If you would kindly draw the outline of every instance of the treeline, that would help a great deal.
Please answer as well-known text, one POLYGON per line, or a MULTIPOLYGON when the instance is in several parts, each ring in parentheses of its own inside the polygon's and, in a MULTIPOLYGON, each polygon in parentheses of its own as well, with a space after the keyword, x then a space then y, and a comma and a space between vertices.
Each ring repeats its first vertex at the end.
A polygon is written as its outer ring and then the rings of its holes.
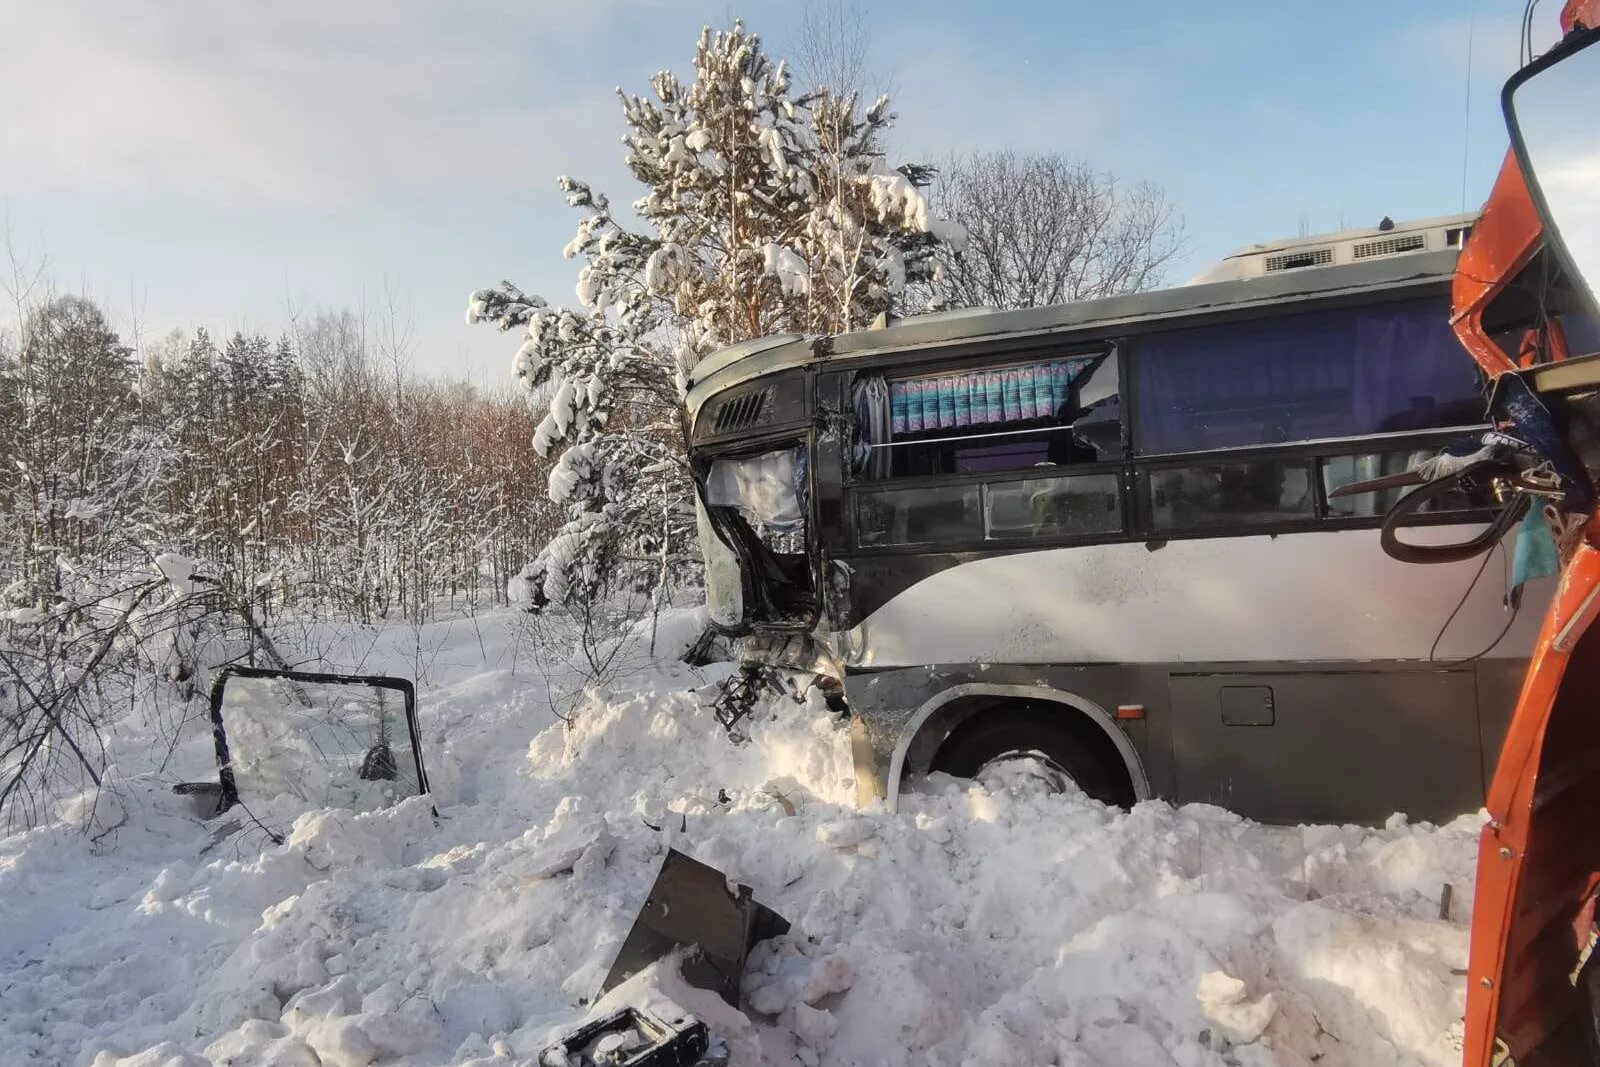
POLYGON ((140 363, 91 302, 66 296, 32 311, 12 352, 0 354, 0 507, 8 516, 0 557, 7 608, 48 612, 67 571, 98 568, 91 556, 134 533, 145 544, 192 558, 209 580, 265 623, 282 613, 368 623, 391 617, 423 622, 438 614, 505 602, 507 581, 550 536, 556 515, 545 494, 546 467, 530 446, 535 422, 523 400, 506 391, 420 380, 376 354, 354 314, 323 315, 279 339, 237 333, 219 344, 204 329, 162 340, 140 363))
POLYGON ((167 338, 142 357, 125 343, 92 301, 60 296, 25 309, 12 331, 0 333, 0 826, 33 823, 50 797, 102 782, 104 715, 160 678, 177 685, 180 705, 198 693, 209 669, 239 658, 287 666, 271 635, 282 622, 420 622, 507 601, 507 582, 550 537, 558 519, 545 491, 549 469, 531 447, 536 421, 524 400, 506 391, 420 380, 368 338, 353 314, 323 315, 280 339, 239 333, 219 343, 203 330, 167 338))

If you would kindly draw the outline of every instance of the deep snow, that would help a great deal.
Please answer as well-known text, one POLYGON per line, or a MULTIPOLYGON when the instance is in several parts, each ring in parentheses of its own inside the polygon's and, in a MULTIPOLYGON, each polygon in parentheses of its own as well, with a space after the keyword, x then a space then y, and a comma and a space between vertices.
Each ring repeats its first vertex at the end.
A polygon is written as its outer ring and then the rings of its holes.
MULTIPOLYGON (((722 1020, 738 1057, 772 1064, 1349 1065, 1457 1063, 1477 815, 1442 826, 1264 828, 1214 808, 1146 803, 1127 813, 1040 791, 1025 776, 974 783, 943 779, 902 800, 898 814, 854 810, 848 742, 819 699, 762 703, 746 745, 730 743, 709 713, 710 686, 733 668, 650 663, 578 705, 570 728, 552 716, 547 679, 516 641, 522 615, 514 612, 348 641, 338 666, 407 674, 424 665, 419 708, 439 819, 421 797, 370 815, 330 809, 301 815, 280 847, 249 826, 215 838, 168 789, 172 781, 211 775, 209 737, 196 732, 158 775, 166 744, 130 720, 115 740, 117 794, 65 802, 60 823, 0 840, 0 1061, 104 1067, 360 1067, 367 1064, 530 1065, 555 1029, 582 1016, 669 843, 725 871, 794 923, 791 934, 758 950, 745 981, 752 1017, 722 1020), (1451 920, 1438 919, 1443 884, 1454 887, 1451 920)), ((693 629, 680 618, 661 630, 667 644, 693 629)))

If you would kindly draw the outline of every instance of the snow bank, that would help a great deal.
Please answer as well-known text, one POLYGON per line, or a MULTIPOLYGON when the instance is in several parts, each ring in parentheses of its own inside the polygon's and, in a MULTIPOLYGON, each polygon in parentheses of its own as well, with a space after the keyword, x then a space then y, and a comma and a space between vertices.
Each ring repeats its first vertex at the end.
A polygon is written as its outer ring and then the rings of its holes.
MULTIPOLYGON (((394 647, 432 641, 434 678, 419 701, 430 768, 441 783, 437 821, 421 798, 381 812, 309 812, 275 846, 245 821, 204 826, 125 753, 115 809, 83 797, 64 806, 64 822, 0 841, 0 1033, 8 1063, 138 1067, 530 1064, 551 1035, 583 1015, 669 845, 716 865, 794 923, 792 934, 758 948, 746 979, 749 1025, 724 1019, 737 1063, 867 1065, 1303 1065, 1444 1064, 1457 1062, 1476 816, 1438 828, 1395 820, 1386 828, 1256 826, 1213 808, 1146 803, 1119 813, 1077 796, 1048 795, 1023 775, 977 783, 941 778, 903 800, 899 814, 856 810, 847 736, 818 699, 772 698, 759 707, 746 744, 731 744, 709 712, 710 686, 730 670, 661 663, 580 704, 571 727, 551 721, 541 680, 517 669, 511 613, 447 635, 407 631, 394 647), (1452 920, 1437 918, 1443 884, 1455 887, 1452 920)), ((660 647, 675 648, 692 626, 670 616, 657 633, 660 647)), ((194 778, 205 770, 204 737, 177 752, 194 778)))

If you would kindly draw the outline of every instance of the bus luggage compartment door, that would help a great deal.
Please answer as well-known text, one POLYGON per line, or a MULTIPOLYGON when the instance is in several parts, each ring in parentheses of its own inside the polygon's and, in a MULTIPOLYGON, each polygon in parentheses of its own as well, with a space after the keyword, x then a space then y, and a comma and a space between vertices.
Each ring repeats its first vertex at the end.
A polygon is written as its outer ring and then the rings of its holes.
POLYGON ((1448 670, 1420 664, 1371 669, 1330 670, 1325 668, 1265 673, 1196 673, 1171 675, 1172 731, 1178 800, 1215 804, 1251 818, 1272 822, 1382 822, 1395 812, 1439 822, 1479 808, 1483 799, 1475 676, 1471 668, 1448 670))

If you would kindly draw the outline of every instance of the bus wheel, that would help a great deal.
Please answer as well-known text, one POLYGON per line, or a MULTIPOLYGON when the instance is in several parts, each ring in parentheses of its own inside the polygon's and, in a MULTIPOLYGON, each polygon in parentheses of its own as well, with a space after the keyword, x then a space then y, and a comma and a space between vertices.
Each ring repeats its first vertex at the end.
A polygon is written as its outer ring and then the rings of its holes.
POLYGON ((1018 708, 999 708, 976 713, 956 727, 937 750, 929 769, 964 778, 975 778, 986 769, 1003 762, 1032 760, 1031 773, 1051 784, 1062 785, 1069 781, 1089 797, 1111 805, 1128 808, 1135 800, 1132 781, 1116 747, 1094 723, 1067 707, 1047 709, 1026 706, 1018 708))

